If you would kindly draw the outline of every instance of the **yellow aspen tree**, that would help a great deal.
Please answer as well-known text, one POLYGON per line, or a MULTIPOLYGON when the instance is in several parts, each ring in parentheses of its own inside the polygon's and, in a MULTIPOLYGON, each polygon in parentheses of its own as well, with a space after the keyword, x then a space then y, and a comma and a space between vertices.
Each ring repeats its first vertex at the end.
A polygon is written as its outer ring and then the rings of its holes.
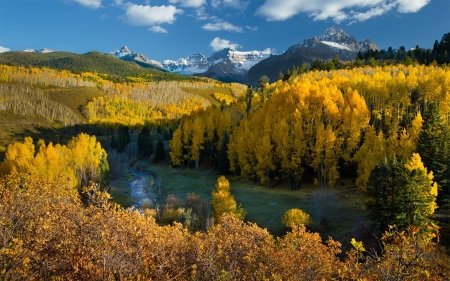
POLYGON ((195 168, 198 169, 199 165, 201 151, 205 148, 203 147, 204 141, 204 131, 205 131, 202 119, 198 117, 194 119, 192 126, 192 131, 191 144, 189 148, 191 153, 190 154, 190 159, 194 161, 195 165, 195 168))
POLYGON ((1 163, 0 170, 3 175, 8 174, 31 173, 35 173, 35 168, 33 164, 35 149, 32 138, 30 137, 25 137, 23 143, 18 142, 8 145, 5 155, 5 160, 1 163))
POLYGON ((379 163, 386 157, 386 141, 381 132, 378 136, 373 126, 369 126, 365 131, 364 143, 355 155, 354 158, 358 166, 357 170, 358 176, 356 180, 356 185, 362 189, 365 190, 371 172, 375 167, 379 163))
POLYGON ((170 150, 169 154, 170 154, 172 165, 177 166, 181 166, 183 162, 183 145, 181 137, 182 137, 182 130, 183 129, 180 128, 176 129, 169 144, 170 150))
POLYGON ((214 189, 212 191, 212 199, 211 203, 213 207, 213 211, 214 217, 219 222, 222 215, 226 213, 232 213, 238 218, 242 220, 245 216, 245 210, 238 206, 233 196, 230 191, 230 185, 228 180, 224 176, 220 176, 218 179, 214 189))
POLYGON ((257 161, 256 170, 256 174, 258 178, 262 184, 266 184, 266 187, 269 187, 270 181, 270 171, 274 170, 274 165, 272 161, 273 154, 270 136, 265 134, 265 135, 259 137, 258 141, 255 145, 255 154, 257 161))

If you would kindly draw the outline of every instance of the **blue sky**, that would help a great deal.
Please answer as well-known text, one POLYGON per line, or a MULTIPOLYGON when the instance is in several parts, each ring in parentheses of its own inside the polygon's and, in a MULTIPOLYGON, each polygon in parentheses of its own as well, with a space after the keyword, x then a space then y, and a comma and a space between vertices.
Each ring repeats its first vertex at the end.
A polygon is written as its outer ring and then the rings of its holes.
POLYGON ((440 40, 444 33, 450 32, 450 0, 258 0, 254 1, 246 0, 0 0, 0 51, 48 48, 54 50, 70 51, 80 54, 95 50, 106 54, 125 45, 133 51, 141 53, 154 60, 176 59, 197 53, 202 53, 207 56, 224 47, 230 47, 243 51, 273 49, 279 54, 306 38, 320 35, 330 26, 340 26, 347 34, 354 35, 359 40, 372 39, 381 49, 404 47, 408 49, 417 46, 431 48, 435 39, 440 40))

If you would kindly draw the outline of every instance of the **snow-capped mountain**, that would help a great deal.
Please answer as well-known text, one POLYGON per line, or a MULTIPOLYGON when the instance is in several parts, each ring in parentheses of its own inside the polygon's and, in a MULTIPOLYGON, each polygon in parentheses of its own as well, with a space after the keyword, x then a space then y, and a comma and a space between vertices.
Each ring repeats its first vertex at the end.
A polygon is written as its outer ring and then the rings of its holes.
POLYGON ((226 81, 241 81, 244 76, 251 67, 274 54, 273 49, 267 49, 263 51, 253 51, 243 52, 228 48, 222 50, 212 54, 211 56, 207 57, 200 53, 176 60, 165 60, 161 63, 156 61, 147 59, 144 55, 130 51, 125 45, 119 50, 114 51, 110 53, 121 59, 134 61, 142 65, 157 67, 167 71, 184 75, 199 75, 221 80, 226 81))
POLYGON ((199 53, 183 58, 181 58, 175 61, 173 60, 164 60, 162 63, 162 67, 168 71, 184 75, 191 75, 200 73, 204 73, 211 65, 207 58, 203 54, 199 53))
POLYGON ((109 53, 123 60, 132 61, 142 66, 147 67, 161 69, 163 68, 161 64, 157 61, 153 60, 149 60, 148 58, 141 54, 130 51, 128 47, 127 46, 123 46, 120 50, 116 50, 109 53))
POLYGON ((338 55, 341 61, 346 61, 355 59, 359 51, 366 51, 370 49, 375 50, 379 50, 378 46, 371 40, 357 41, 354 36, 347 35, 340 27, 329 27, 323 34, 318 37, 315 36, 309 39, 305 39, 298 44, 292 46, 282 54, 273 56, 257 64, 250 69, 244 78, 243 82, 247 84, 257 85, 260 76, 267 75, 273 81, 277 79, 278 73, 286 71, 294 66, 298 66, 305 62, 310 63, 318 58, 322 60, 330 60, 333 56, 338 55))
POLYGON ((241 75, 246 73, 251 67, 262 60, 267 58, 273 54, 273 52, 270 48, 263 51, 253 51, 243 52, 228 48, 226 48, 213 54, 209 57, 205 57, 202 53, 192 55, 185 58, 181 58, 175 61, 171 60, 165 60, 162 64, 165 69, 169 71, 185 75, 192 75, 205 73, 213 66, 223 63, 227 63, 234 68, 234 72, 241 75))
POLYGON ((43 49, 24 49, 23 52, 27 52, 42 53, 50 53, 55 51, 45 48, 41 48, 43 49))

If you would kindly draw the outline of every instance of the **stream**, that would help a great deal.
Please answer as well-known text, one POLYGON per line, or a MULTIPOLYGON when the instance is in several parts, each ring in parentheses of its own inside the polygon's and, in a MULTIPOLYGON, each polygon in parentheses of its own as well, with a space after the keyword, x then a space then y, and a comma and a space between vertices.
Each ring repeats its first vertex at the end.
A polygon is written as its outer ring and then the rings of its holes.
POLYGON ((145 173, 130 169, 129 171, 133 176, 132 181, 131 179, 130 185, 131 195, 139 201, 135 204, 133 206, 137 208, 150 207, 153 205, 151 194, 148 190, 149 186, 149 175, 145 173))

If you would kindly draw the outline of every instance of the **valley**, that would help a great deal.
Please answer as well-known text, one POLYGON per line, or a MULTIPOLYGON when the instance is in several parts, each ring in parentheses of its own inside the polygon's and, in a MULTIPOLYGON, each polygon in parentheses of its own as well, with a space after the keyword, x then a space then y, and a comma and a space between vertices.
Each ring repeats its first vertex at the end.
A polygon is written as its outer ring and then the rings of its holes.
POLYGON ((0 280, 20 280, 28 276, 31 280, 316 280, 373 280, 404 274, 406 280, 445 280, 450 274, 448 248, 450 244, 449 210, 450 102, 449 34, 444 35, 436 50, 397 50, 396 54, 381 52, 372 41, 358 41, 338 28, 330 28, 322 36, 306 39, 278 56, 264 52, 248 53, 226 49, 213 60, 200 56, 159 64, 124 48, 114 55, 92 52, 81 55, 62 52, 7 52, 0 55, 0 280), (199 65, 187 65, 197 59, 204 62, 203 73, 223 70, 219 63, 228 64, 231 70, 221 76, 208 77, 192 76, 199 65), (245 81, 249 74, 254 75, 246 85, 226 80, 237 73, 245 81), (440 59, 425 64, 424 54, 440 59), (392 267, 407 262, 409 267, 392 267))

